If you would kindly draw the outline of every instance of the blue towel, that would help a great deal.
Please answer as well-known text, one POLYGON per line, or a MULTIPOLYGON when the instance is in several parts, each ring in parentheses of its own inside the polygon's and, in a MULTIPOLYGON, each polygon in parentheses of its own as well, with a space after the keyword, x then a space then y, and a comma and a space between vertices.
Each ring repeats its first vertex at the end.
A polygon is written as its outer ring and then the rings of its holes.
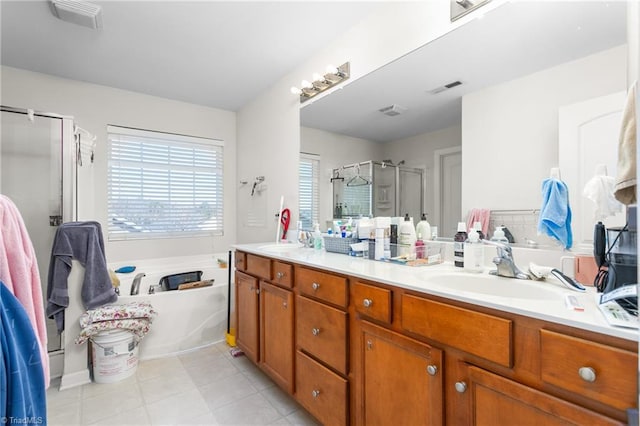
POLYGON ((46 391, 38 341, 25 309, 4 284, 0 280, 0 345, 2 356, 0 360, 0 421, 4 424, 30 424, 47 425, 46 398, 46 391))
POLYGON ((48 277, 46 314, 50 318, 55 319, 59 333, 64 330, 64 311, 69 304, 67 281, 72 265, 71 259, 75 259, 81 263, 85 269, 84 279, 81 292, 82 301, 86 309, 93 309, 108 303, 117 302, 117 296, 113 288, 106 262, 103 238, 100 223, 92 222, 71 222, 63 224, 57 229, 53 244, 48 277))
POLYGON ((557 240, 567 249, 572 248, 573 239, 571 225, 571 210, 569 204, 569 198, 568 189, 565 183, 556 179, 549 178, 544 180, 542 184, 542 206, 540 212, 538 227, 539 234, 545 234, 557 240))

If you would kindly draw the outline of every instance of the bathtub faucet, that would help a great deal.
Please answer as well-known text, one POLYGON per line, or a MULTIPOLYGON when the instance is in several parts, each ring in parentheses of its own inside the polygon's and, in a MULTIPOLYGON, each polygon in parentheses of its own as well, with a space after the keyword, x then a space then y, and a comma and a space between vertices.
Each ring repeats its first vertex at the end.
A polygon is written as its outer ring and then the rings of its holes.
POLYGON ((140 283, 142 278, 146 276, 146 274, 144 273, 140 273, 135 276, 133 281, 131 287, 130 295, 138 295, 139 293, 139 289, 140 283))

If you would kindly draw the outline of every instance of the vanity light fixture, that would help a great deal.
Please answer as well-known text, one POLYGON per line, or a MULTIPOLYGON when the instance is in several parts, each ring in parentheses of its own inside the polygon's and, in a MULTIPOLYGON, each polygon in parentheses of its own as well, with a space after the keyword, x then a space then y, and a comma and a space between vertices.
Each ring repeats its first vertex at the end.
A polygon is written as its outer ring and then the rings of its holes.
POLYGON ((291 94, 299 95, 301 103, 334 86, 348 79, 350 75, 350 65, 349 61, 338 67, 328 65, 323 76, 318 73, 314 73, 312 83, 304 79, 301 83, 301 87, 291 87, 291 94))

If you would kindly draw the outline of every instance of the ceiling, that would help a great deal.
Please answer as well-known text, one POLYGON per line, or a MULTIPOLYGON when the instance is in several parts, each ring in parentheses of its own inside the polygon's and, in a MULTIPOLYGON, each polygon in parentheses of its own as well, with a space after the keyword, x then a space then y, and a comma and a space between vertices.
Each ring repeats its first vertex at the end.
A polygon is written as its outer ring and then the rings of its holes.
POLYGON ((199 1, 91 1, 102 7, 103 29, 94 30, 60 20, 53 16, 47 1, 16 1, 0 0, 2 65, 218 108, 235 111, 314 55, 321 48, 356 24, 379 3, 366 1, 343 2, 199 1))
POLYGON ((461 97, 465 94, 626 43, 626 3, 597 1, 520 1, 500 6, 492 11, 380 69, 320 99, 307 101, 302 110, 301 125, 378 142, 388 142, 449 127, 461 121, 461 97), (390 118, 377 110, 394 104, 407 108, 402 114, 390 118), (455 81, 461 81, 461 85, 434 95, 429 91, 455 81))

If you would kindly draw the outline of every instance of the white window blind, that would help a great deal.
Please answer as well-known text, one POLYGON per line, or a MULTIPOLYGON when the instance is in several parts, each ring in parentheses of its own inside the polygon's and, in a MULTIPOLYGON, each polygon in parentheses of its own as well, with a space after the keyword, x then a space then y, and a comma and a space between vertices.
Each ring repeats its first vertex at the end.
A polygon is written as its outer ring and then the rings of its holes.
POLYGON ((219 235, 223 235, 223 141, 111 126, 107 127, 109 147, 108 176, 108 235, 111 240, 219 235))
POLYGON ((299 174, 299 219, 302 223, 303 229, 312 229, 314 223, 319 221, 319 176, 320 158, 318 155, 302 153, 300 157, 299 174))

